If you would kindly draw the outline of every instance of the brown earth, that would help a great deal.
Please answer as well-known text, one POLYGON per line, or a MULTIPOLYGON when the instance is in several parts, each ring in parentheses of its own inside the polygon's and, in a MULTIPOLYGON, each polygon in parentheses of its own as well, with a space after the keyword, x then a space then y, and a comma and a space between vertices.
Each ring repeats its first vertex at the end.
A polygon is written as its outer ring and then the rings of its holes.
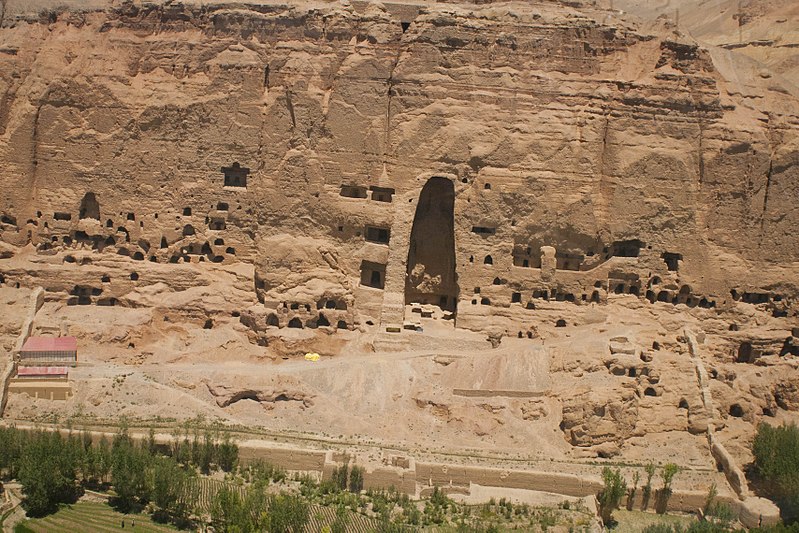
POLYGON ((71 374, 75 396, 62 403, 12 393, 4 414, 8 419, 159 422, 178 423, 198 416, 256 430, 266 437, 359 450, 367 462, 376 449, 401 449, 413 456, 490 463, 506 461, 565 472, 597 474, 597 464, 675 461, 687 469, 678 479, 680 489, 705 491, 712 481, 726 483, 715 464, 728 458, 727 477, 752 460, 749 448, 756 424, 797 420, 799 216, 799 95, 793 45, 799 28, 795 6, 786 2, 677 3, 681 17, 643 2, 425 3, 310 2, 287 5, 249 2, 87 3, 10 2, 0 24, 0 169, 0 275, 3 303, 0 339, 10 357, 31 287, 45 288, 45 303, 34 319, 34 334, 78 336, 81 363, 71 374), (307 351, 322 354, 318 363, 302 359, 307 351))

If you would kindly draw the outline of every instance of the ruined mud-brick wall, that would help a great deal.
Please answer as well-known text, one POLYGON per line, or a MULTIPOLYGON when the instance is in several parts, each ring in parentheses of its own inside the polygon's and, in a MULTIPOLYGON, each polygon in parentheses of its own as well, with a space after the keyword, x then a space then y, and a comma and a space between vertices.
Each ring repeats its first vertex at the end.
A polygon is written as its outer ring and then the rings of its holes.
POLYGON ((132 4, 85 13, 73 9, 8 20, 0 31, 0 145, 2 241, 21 246, 31 242, 40 254, 64 253, 76 247, 157 263, 255 263, 254 288, 266 309, 246 318, 254 328, 329 321, 332 327, 350 327, 353 320, 400 320, 406 294, 425 294, 464 315, 481 306, 525 306, 533 298, 602 302, 608 292, 632 292, 649 299, 709 307, 733 298, 791 303, 796 295, 796 271, 790 268, 799 251, 797 99, 754 80, 728 80, 734 61, 728 53, 723 76, 709 53, 674 33, 646 35, 606 12, 525 3, 501 5, 435 4, 423 7, 371 4, 320 3, 314 7, 238 4, 132 4), (414 239, 412 223, 423 186, 433 177, 448 179, 453 213, 451 231, 454 256, 428 260, 440 265, 406 265, 410 249, 433 240, 434 227, 414 239), (451 274, 437 277, 436 268, 448 268, 451 274))

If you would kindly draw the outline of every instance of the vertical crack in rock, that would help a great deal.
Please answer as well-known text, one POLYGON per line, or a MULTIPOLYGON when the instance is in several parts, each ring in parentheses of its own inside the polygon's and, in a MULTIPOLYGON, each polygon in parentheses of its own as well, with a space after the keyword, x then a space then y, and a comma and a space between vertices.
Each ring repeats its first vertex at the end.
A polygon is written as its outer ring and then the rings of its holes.
POLYGON ((389 150, 390 137, 391 105, 394 82, 393 79, 394 72, 399 62, 402 52, 402 48, 400 48, 391 68, 387 82, 387 97, 385 121, 384 144, 383 154, 385 164, 385 158, 389 150))
POLYGON ((767 207, 772 178, 773 168, 773 161, 771 158, 769 162, 769 167, 766 178, 767 178, 766 183, 764 195, 763 204, 760 222, 761 234, 761 243, 763 234, 767 207))
POLYGON ((699 131, 698 136, 698 162, 699 182, 700 190, 704 181, 705 171, 705 165, 703 149, 704 137, 704 114, 700 111, 699 115, 698 124, 699 131))
POLYGON ((289 112, 291 118, 292 124, 292 129, 296 129, 296 120, 292 100, 291 90, 288 87, 286 90, 286 98, 287 108, 289 112))
POLYGON ((605 168, 606 152, 608 143, 609 123, 609 112, 606 108, 604 113, 605 121, 602 136, 602 146, 599 158, 599 171, 600 175, 599 184, 599 218, 603 224, 607 221, 607 209, 609 193, 609 185, 605 168))

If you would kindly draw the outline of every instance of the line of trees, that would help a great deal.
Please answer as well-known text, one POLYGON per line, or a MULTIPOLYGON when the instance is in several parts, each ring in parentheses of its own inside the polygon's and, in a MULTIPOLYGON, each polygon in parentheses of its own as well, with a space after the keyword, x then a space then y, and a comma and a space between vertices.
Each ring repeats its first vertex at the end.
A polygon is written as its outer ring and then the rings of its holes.
POLYGON ((197 431, 191 440, 187 432, 182 438, 175 438, 171 446, 158 446, 152 428, 148 437, 137 443, 128 433, 127 427, 123 426, 110 442, 104 436, 95 442, 89 433, 70 432, 65 436, 56 431, 28 430, 0 427, 0 477, 7 479, 16 478, 22 486, 24 496, 23 505, 30 516, 42 516, 56 511, 60 504, 73 502, 88 488, 101 490, 112 488, 114 496, 111 503, 121 511, 139 510, 151 503, 154 520, 172 521, 179 525, 187 524, 194 509, 198 484, 194 482, 198 472, 208 473, 217 468, 227 472, 235 469, 238 463, 238 446, 225 434, 220 440, 218 432, 206 431, 201 437, 197 431))
MULTIPOLYGON (((627 494, 626 508, 632 510, 640 478, 639 473, 635 473, 632 487, 627 486, 626 481, 618 468, 614 470, 606 466, 602 472, 603 488, 597 495, 601 519, 607 527, 614 523, 612 512, 619 508, 623 498, 627 494)), ((680 471, 680 467, 672 463, 668 463, 662 467, 660 475, 663 482, 663 487, 655 492, 656 496, 655 507, 657 513, 662 514, 666 512, 672 492, 671 486, 674 478, 680 471)), ((652 493, 652 480, 656 472, 656 467, 652 462, 644 466, 647 479, 642 489, 642 509, 647 510, 652 493)))

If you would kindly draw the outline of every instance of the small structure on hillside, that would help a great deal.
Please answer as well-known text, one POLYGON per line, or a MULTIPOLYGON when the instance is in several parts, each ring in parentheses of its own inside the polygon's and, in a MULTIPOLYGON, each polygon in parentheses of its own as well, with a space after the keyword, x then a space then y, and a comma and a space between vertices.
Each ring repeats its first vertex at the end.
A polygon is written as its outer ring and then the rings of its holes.
POLYGON ((69 367, 77 366, 77 339, 73 337, 30 337, 24 343, 15 362, 16 370, 9 382, 8 387, 9 392, 26 393, 33 398, 55 400, 68 400, 73 394, 69 380, 69 367))
POLYGON ((63 366, 75 366, 77 363, 77 339, 74 337, 29 337, 20 351, 19 360, 20 365, 29 366, 48 366, 52 365, 63 366))

